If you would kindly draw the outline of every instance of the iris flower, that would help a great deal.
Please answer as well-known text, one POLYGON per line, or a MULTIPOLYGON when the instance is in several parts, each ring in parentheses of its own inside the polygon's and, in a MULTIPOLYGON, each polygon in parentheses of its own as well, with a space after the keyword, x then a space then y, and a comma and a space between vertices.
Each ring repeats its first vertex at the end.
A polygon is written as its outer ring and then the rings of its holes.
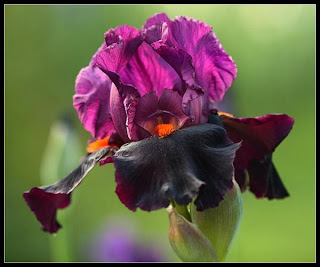
POLYGON ((237 74, 237 68, 233 59, 226 53, 211 27, 204 22, 182 16, 171 20, 163 13, 149 18, 141 30, 125 25, 108 30, 104 35, 105 40, 92 58, 88 66, 82 69, 76 79, 73 101, 74 106, 84 127, 93 137, 89 142, 87 150, 88 154, 78 168, 61 181, 49 186, 35 187, 24 193, 25 200, 42 225, 43 230, 54 233, 62 226, 56 220, 57 209, 63 209, 69 205, 72 191, 96 164, 115 163, 116 194, 125 206, 134 211, 138 208, 149 211, 167 207, 171 203, 186 205, 193 201, 199 211, 218 206, 225 193, 232 188, 234 175, 242 190, 248 186, 257 197, 282 198, 288 195, 271 160, 272 153, 276 147, 289 133, 293 124, 293 119, 283 114, 276 114, 253 118, 236 118, 229 114, 213 109, 215 103, 221 101, 226 91, 231 85, 237 74))

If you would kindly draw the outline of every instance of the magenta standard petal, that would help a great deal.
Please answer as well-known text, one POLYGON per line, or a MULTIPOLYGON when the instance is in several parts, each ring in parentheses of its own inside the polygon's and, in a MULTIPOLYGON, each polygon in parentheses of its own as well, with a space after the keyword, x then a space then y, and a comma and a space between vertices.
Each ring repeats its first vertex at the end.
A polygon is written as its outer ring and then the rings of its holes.
POLYGON ((247 183, 245 177, 245 171, 248 169, 250 190, 254 192, 257 197, 281 198, 287 195, 286 191, 283 187, 280 179, 271 161, 271 155, 274 150, 289 133, 293 127, 294 120, 285 114, 271 114, 254 118, 236 118, 225 116, 221 116, 224 127, 227 129, 231 141, 238 142, 242 140, 242 146, 237 152, 235 160, 235 171, 236 179, 242 190, 245 190, 247 183), (270 187, 273 185, 279 185, 279 191, 272 194, 270 190, 275 191, 270 187))
POLYGON ((105 33, 105 43, 106 45, 101 48, 99 53, 97 53, 94 59, 99 65, 101 67, 106 71, 110 71, 119 73, 126 65, 142 42, 142 37, 139 30, 133 27, 125 25, 124 26, 120 26, 105 33))
POLYGON ((147 20, 143 28, 146 29, 154 25, 156 25, 161 24, 165 22, 165 23, 169 23, 170 21, 170 20, 167 15, 168 14, 162 13, 158 13, 154 15, 151 18, 147 19, 147 20))
POLYGON ((181 49, 189 54, 192 58, 196 76, 195 77, 196 83, 202 87, 207 93, 212 101, 221 101, 226 90, 230 87, 232 82, 236 76, 237 70, 235 63, 229 55, 225 52, 216 36, 212 31, 212 28, 205 23, 200 21, 183 17, 179 17, 172 21, 168 20, 166 16, 162 14, 150 19, 144 27, 145 40, 153 44, 156 51, 158 47, 165 44, 169 47, 175 47, 181 49), (160 19, 164 20, 162 24, 160 19), (160 37, 160 32, 163 35, 160 37))
POLYGON ((195 75, 195 71, 192 64, 192 60, 191 56, 182 50, 176 47, 169 47, 165 45, 159 44, 153 44, 154 49, 170 64, 177 73, 181 79, 184 83, 184 91, 179 93, 183 95, 182 104, 184 113, 191 118, 189 125, 192 125, 207 122, 208 112, 208 103, 207 96, 200 86, 197 85, 194 79, 195 75))
POLYGON ((171 45, 181 48, 191 55, 192 57, 196 73, 196 81, 209 95, 212 101, 216 101, 217 102, 221 100, 226 90, 230 87, 233 80, 236 76, 236 66, 234 62, 228 54, 226 54, 219 41, 212 31, 212 28, 205 23, 200 21, 183 17, 179 17, 171 23, 167 43, 171 43, 171 45))
POLYGON ((157 96, 160 96, 164 88, 174 89, 172 88, 181 89, 181 80, 178 75, 172 67, 160 56, 156 53, 148 43, 143 42, 136 51, 130 60, 125 68, 120 72, 120 76, 123 83, 132 85, 137 88, 141 96, 147 93, 154 91, 156 92, 157 96))
POLYGON ((73 97, 73 104, 84 127, 88 131, 96 138, 102 139, 111 133, 114 129, 110 111, 110 96, 111 82, 107 75, 98 68, 93 66, 89 66, 82 69, 76 79, 75 89, 76 93, 73 97))

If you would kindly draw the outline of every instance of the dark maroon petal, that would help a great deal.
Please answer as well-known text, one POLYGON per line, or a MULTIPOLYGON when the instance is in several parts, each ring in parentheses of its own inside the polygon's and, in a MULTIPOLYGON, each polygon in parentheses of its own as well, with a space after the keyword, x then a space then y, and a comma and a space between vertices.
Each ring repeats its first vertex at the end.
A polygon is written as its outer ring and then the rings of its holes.
MULTIPOLYGON (((270 114, 264 116, 253 118, 235 118, 224 116, 222 116, 222 121, 226 129, 231 140, 237 142, 243 140, 241 148, 237 151, 235 161, 235 177, 242 191, 246 189, 247 182, 245 178, 245 170, 249 169, 249 165, 251 164, 249 176, 250 189, 252 185, 253 187, 252 191, 257 192, 257 196, 260 196, 263 191, 266 197, 269 193, 267 190, 268 185, 266 176, 261 174, 262 165, 269 172, 273 173, 272 177, 278 177, 270 164, 262 163, 265 159, 266 156, 271 155, 274 150, 289 133, 293 127, 294 120, 285 114, 270 114), (257 189, 256 184, 260 181, 266 181, 262 183, 263 189, 257 189), (260 168, 252 166, 259 166, 259 161, 261 164, 260 168)), ((280 179, 274 178, 270 183, 277 184, 282 183, 276 180, 280 179)), ((285 191, 281 189, 280 191, 285 191)))
MULTIPOLYGON (((181 128, 186 121, 190 119, 189 118, 183 111, 183 99, 179 94, 178 92, 166 89, 165 89, 159 99, 158 108, 160 110, 168 112, 173 115, 177 118, 177 127, 175 128, 181 128)), ((167 123, 169 122, 165 122, 163 123, 167 123)))
POLYGON ((114 126, 112 120, 110 112, 110 94, 111 82, 107 75, 98 68, 96 67, 89 66, 82 69, 78 75, 76 80, 75 89, 76 93, 73 97, 73 104, 85 129, 91 133, 95 137, 101 139, 110 134, 114 130, 114 126))
POLYGON ((208 115, 209 111, 208 107, 209 103, 207 95, 203 91, 201 88, 193 87, 188 87, 186 91, 183 96, 183 102, 182 106, 183 106, 184 113, 190 117, 190 124, 188 125, 192 125, 202 123, 206 123, 208 119, 208 115))
POLYGON ((128 26, 124 25, 125 26, 120 26, 105 33, 105 39, 106 45, 101 48, 99 53, 97 53, 94 59, 99 65, 101 67, 106 71, 110 71, 118 73, 125 67, 143 40, 139 30, 133 27, 128 26))
POLYGON ((281 199, 285 197, 290 196, 283 184, 279 176, 271 159, 273 154, 269 154, 259 161, 254 159, 249 162, 248 167, 248 171, 250 179, 250 190, 255 194, 257 198, 268 197, 268 199, 281 199))
POLYGON ((170 89, 177 88, 181 88, 181 80, 178 75, 172 67, 162 58, 152 48, 147 42, 143 42, 136 51, 127 65, 120 73, 121 80, 126 84, 130 84, 136 87, 141 95, 154 91, 156 92, 157 96, 160 96, 164 88, 168 88, 170 89))
POLYGON ((115 152, 114 148, 109 147, 105 147, 95 152, 88 155, 81 164, 66 177, 62 180, 52 185, 32 188, 29 192, 25 192, 23 196, 28 205, 42 226, 43 230, 54 234, 61 226, 56 219, 56 215, 57 209, 62 209, 68 206, 70 203, 71 192, 79 185, 82 180, 95 165, 96 163, 115 152))
POLYGON ((232 141, 237 142, 243 140, 241 148, 237 151, 237 157, 239 154, 239 160, 244 168, 246 168, 249 160, 253 159, 260 160, 266 155, 271 154, 284 138, 288 135, 292 128, 294 120, 285 114, 271 114, 253 118, 235 118, 226 116, 222 116, 222 122, 227 131, 229 136, 232 141))
POLYGON ((158 123, 158 118, 157 120, 158 112, 158 98, 155 93, 156 92, 153 92, 146 94, 140 98, 139 105, 138 105, 136 110, 135 119, 134 119, 137 124, 142 127, 148 131, 152 134, 154 129, 158 123))
POLYGON ((57 221, 56 218, 56 213, 57 209, 62 209, 66 207, 70 204, 71 198, 71 194, 58 194, 48 193, 43 190, 39 188, 35 187, 28 192, 24 192, 23 196, 26 202, 30 208, 35 214, 39 222, 41 222, 42 228, 43 230, 52 233, 56 233, 61 226, 57 221))
POLYGON ((144 210, 150 211, 169 206, 169 199, 176 201, 179 205, 186 205, 191 202, 194 197, 198 196, 195 203, 197 205, 198 211, 217 206, 223 198, 223 196, 232 186, 233 167, 232 162, 238 145, 231 142, 226 136, 226 132, 222 127, 211 124, 200 124, 177 131, 170 135, 164 138, 153 136, 149 138, 123 145, 113 157, 116 169, 116 179, 117 185, 116 192, 121 200, 129 209, 134 210, 139 207, 144 210))

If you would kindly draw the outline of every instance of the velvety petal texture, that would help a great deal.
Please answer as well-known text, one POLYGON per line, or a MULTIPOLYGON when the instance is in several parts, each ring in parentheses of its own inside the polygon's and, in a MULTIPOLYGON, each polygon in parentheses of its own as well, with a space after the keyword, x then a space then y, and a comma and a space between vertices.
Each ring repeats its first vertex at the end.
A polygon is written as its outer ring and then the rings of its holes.
POLYGON ((54 233, 58 231, 61 226, 56 219, 56 215, 57 209, 62 209, 67 207, 70 203, 71 199, 71 195, 69 194, 57 193, 59 194, 50 193, 46 192, 42 189, 37 187, 33 187, 29 192, 24 192, 23 196, 30 209, 35 213, 36 217, 41 224, 43 230, 50 233, 54 233))
POLYGON ((282 198, 288 195, 271 161, 271 155, 274 150, 289 133, 291 130, 295 120, 284 114, 271 114, 254 118, 235 118, 223 115, 221 116, 223 124, 227 131, 230 138, 233 142, 238 142, 242 140, 242 147, 237 151, 234 164, 235 166, 235 177, 243 192, 248 184, 251 190, 257 197, 282 198), (247 182, 246 175, 247 170, 249 174, 249 182, 247 182), (276 191, 275 185, 278 185, 278 191, 276 191))
POLYGON ((200 124, 179 130, 162 139, 157 136, 153 136, 143 140, 123 145, 113 157, 116 169, 116 179, 117 185, 116 192, 121 200, 129 209, 134 210, 139 207, 144 210, 150 211, 169 206, 170 200, 176 201, 179 205, 186 205, 191 202, 193 198, 197 196, 195 203, 198 209, 201 210, 217 206, 222 199, 224 194, 233 186, 232 180, 233 172, 233 160, 239 145, 232 142, 228 139, 226 132, 222 127, 211 124, 200 124))
POLYGON ((98 162, 109 156, 114 152, 114 148, 110 147, 105 147, 87 156, 79 166, 66 177, 60 181, 52 185, 32 188, 29 192, 25 192, 23 196, 26 202, 41 224, 44 231, 47 231, 51 233, 57 232, 61 226, 56 219, 56 215, 57 209, 62 209, 66 207, 70 204, 71 192, 79 185, 82 180, 95 165, 98 162))

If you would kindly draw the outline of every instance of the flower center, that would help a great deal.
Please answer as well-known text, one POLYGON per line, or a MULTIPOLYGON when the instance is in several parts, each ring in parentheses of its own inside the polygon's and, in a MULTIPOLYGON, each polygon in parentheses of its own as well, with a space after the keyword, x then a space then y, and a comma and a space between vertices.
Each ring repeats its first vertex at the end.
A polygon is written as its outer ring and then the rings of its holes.
POLYGON ((157 135, 161 138, 163 138, 169 135, 173 132, 175 131, 175 129, 173 125, 174 124, 159 124, 155 127, 155 131, 157 135))

